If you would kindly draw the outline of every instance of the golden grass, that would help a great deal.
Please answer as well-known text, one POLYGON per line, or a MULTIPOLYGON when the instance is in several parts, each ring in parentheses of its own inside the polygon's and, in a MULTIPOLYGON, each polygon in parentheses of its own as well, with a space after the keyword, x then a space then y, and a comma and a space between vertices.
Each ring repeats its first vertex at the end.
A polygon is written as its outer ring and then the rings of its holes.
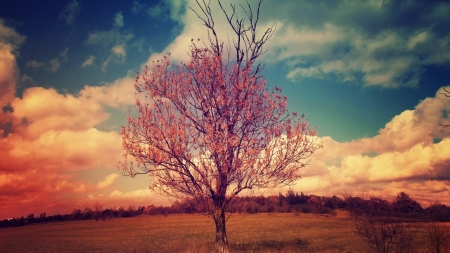
MULTIPOLYGON (((3 229, 0 229, 0 252, 6 252, 209 252, 213 246, 215 228, 211 218, 200 215, 169 215, 168 217, 143 215, 138 217, 115 219, 108 221, 92 221, 55 222, 3 229)), ((371 252, 369 248, 354 234, 352 225, 345 213, 340 213, 335 217, 316 216, 309 214, 294 214, 233 214, 227 224, 228 235, 231 252, 371 252)), ((425 231, 419 231, 420 241, 425 239, 425 231)))

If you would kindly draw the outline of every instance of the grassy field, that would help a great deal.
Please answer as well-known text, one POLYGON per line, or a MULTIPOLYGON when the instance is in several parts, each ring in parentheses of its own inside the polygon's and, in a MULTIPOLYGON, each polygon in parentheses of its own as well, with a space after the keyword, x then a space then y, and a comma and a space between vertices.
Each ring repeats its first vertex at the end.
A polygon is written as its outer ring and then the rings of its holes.
MULTIPOLYGON (((200 215, 184 215, 154 216, 142 215, 138 217, 114 219, 107 221, 88 221, 54 222, 12 228, 0 229, 0 252, 208 252, 212 249, 215 228, 212 220, 208 217, 200 215)), ((337 217, 316 216, 309 214, 274 214, 232 215, 227 224, 227 228, 231 252, 372 252, 354 233, 352 224, 345 215, 339 213, 337 217)), ((419 245, 424 245, 426 236, 425 229, 419 229, 415 249, 419 252, 427 252, 419 245)))

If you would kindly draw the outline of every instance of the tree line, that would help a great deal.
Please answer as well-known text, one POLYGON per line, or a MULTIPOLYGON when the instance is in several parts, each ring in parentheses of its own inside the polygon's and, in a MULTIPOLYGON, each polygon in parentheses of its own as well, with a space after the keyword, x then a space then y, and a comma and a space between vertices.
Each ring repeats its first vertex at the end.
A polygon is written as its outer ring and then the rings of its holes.
MULTIPOLYGON (((249 214, 262 213, 306 213, 321 214, 335 216, 337 210, 345 210, 357 215, 384 216, 413 220, 446 222, 450 221, 450 207, 440 203, 436 202, 426 208, 424 208, 407 194, 403 192, 398 193, 395 199, 391 201, 371 196, 354 196, 346 195, 339 197, 334 195, 330 197, 328 196, 306 195, 302 192, 299 194, 290 189, 286 194, 279 193, 278 195, 267 196, 236 196, 227 208, 227 213, 245 213, 249 214)), ((37 216, 30 214, 26 217, 7 219, 0 221, 0 228, 26 225, 36 223, 58 221, 93 220, 109 220, 113 218, 132 217, 144 214, 151 215, 161 215, 166 216, 170 214, 203 214, 207 212, 206 207, 201 202, 191 198, 186 198, 183 200, 175 201, 169 206, 157 206, 153 205, 145 206, 134 206, 104 209, 101 204, 96 203, 93 209, 87 207, 83 210, 79 209, 75 209, 70 214, 47 216, 45 212, 37 216)))

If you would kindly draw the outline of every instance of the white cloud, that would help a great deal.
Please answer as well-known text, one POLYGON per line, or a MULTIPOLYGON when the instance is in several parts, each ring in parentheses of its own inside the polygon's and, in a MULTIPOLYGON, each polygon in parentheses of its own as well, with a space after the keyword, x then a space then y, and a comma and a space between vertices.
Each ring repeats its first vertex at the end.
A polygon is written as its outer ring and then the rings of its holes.
POLYGON ((127 106, 135 104, 135 94, 134 83, 135 79, 130 77, 119 79, 114 82, 114 83, 101 86, 86 86, 81 90, 79 94, 81 98, 101 104, 114 108, 118 108, 127 106))
POLYGON ((400 191, 405 191, 424 205, 428 205, 434 201, 439 200, 448 205, 449 201, 450 177, 448 169, 450 165, 450 159, 448 155, 450 151, 450 129, 439 126, 440 122, 450 122, 450 117, 441 112, 450 110, 450 99, 440 94, 441 88, 434 98, 427 98, 419 103, 414 110, 407 110, 393 118, 374 138, 364 138, 342 143, 334 141, 331 137, 321 137, 324 148, 315 152, 310 165, 303 169, 303 179, 298 181, 293 190, 314 194, 330 195, 337 194, 358 194, 358 192, 367 192, 376 196, 393 197, 400 191), (441 140, 436 144, 435 139, 441 140))
POLYGON ((95 59, 95 57, 91 55, 92 56, 90 56, 82 63, 81 67, 84 67, 82 68, 93 65, 93 63, 95 59))

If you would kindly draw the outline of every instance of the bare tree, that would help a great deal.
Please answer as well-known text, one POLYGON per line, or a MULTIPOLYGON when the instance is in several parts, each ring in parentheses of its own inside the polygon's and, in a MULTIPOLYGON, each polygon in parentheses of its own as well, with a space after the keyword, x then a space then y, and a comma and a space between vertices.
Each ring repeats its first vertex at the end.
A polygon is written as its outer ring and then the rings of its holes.
POLYGON ((401 220, 385 216, 378 216, 366 213, 362 214, 352 214, 352 221, 356 229, 356 233, 374 249, 378 252, 382 253, 395 252, 403 252, 401 253, 413 252, 413 248, 412 243, 418 228, 412 224, 405 223, 401 220))
POLYGON ((102 215, 103 207, 101 203, 100 202, 96 202, 94 206, 94 216, 96 221, 100 220, 99 219, 102 215))
POLYGON ((445 225, 446 224, 441 224, 438 222, 431 222, 428 227, 428 235, 429 245, 433 253, 437 253, 450 252, 450 227, 445 225))
MULTIPOLYGON (((440 93, 441 94, 442 94, 449 98, 450 96, 450 91, 448 90, 444 87, 441 88, 445 91, 440 93)), ((444 127, 445 128, 450 126, 450 124, 438 124, 444 127)))
POLYGON ((179 198, 190 196, 205 205, 209 215, 214 219, 216 230, 215 248, 219 252, 228 252, 228 242, 226 230, 226 208, 232 199, 244 190, 290 185, 300 178, 299 169, 307 165, 310 157, 320 145, 317 141, 315 129, 311 129, 305 116, 297 116, 297 113, 289 113, 286 108, 287 98, 281 95, 281 88, 275 88, 270 93, 261 74, 262 66, 255 62, 263 52, 263 46, 273 34, 274 26, 267 29, 261 37, 256 36, 261 0, 255 14, 247 2, 247 8, 241 6, 246 15, 247 23, 237 17, 235 5, 231 5, 232 13, 227 13, 219 0, 219 4, 235 34, 233 42, 236 60, 230 64, 231 58, 224 58, 224 44, 219 40, 209 2, 197 2, 200 11, 193 10, 203 22, 208 30, 208 42, 201 46, 193 43, 189 50, 190 59, 188 63, 170 67, 170 54, 136 77, 135 87, 137 92, 136 103, 139 117, 128 117, 128 125, 122 128, 124 160, 118 164, 123 175, 134 177, 138 174, 149 174, 151 178, 150 188, 160 193, 179 198), (136 160, 135 164, 126 162, 129 155, 136 160))

